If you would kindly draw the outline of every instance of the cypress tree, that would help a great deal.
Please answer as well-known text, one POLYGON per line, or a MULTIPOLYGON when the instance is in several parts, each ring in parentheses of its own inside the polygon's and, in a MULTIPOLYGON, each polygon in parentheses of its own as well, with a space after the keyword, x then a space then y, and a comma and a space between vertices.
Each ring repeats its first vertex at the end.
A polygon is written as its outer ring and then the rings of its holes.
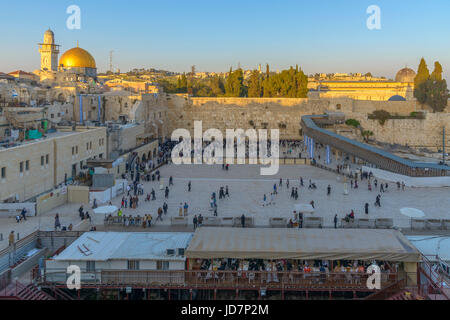
POLYGON ((414 84, 416 88, 417 87, 422 83, 429 79, 430 75, 429 70, 427 66, 424 58, 422 58, 419 65, 417 74, 414 80, 414 84))
POLYGON ((442 79, 442 74, 443 70, 441 65, 437 60, 434 65, 434 70, 430 76, 432 80, 437 81, 441 81, 442 79))

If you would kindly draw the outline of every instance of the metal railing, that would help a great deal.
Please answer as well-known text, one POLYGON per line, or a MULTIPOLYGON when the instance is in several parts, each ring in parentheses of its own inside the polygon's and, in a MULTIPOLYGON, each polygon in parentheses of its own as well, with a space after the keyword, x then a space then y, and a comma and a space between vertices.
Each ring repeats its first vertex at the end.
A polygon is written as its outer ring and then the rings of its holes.
MULTIPOLYGON (((163 271, 157 270, 146 271, 120 270, 82 272, 81 281, 82 286, 89 287, 121 287, 125 286, 138 287, 147 287, 178 288, 183 287, 204 289, 225 288, 234 289, 257 288, 261 287, 273 289, 296 290, 331 290, 338 291, 355 290, 371 292, 377 290, 368 288, 367 283, 369 275, 365 273, 337 272, 298 272, 274 271, 270 272, 264 271, 214 271, 194 270, 196 271, 170 270, 163 271)), ((40 281, 42 285, 66 285, 66 280, 69 275, 65 271, 57 270, 48 270, 40 281)), ((388 287, 403 279, 404 274, 387 272, 381 274, 381 289, 388 287)))

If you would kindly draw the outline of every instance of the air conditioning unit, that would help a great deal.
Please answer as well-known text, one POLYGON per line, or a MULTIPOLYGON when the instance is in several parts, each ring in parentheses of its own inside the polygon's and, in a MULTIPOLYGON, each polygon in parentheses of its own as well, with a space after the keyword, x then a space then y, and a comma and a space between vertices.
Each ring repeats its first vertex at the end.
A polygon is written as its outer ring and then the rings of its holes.
POLYGON ((166 252, 167 257, 168 256, 172 256, 175 255, 175 250, 173 249, 167 249, 166 252))
POLYGON ((184 256, 185 252, 185 248, 178 248, 177 251, 177 255, 180 256, 184 256))

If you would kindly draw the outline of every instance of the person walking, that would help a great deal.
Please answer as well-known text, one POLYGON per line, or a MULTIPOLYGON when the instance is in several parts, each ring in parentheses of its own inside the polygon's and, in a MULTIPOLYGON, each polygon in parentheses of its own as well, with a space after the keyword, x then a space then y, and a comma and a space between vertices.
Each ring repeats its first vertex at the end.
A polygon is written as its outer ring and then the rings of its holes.
POLYGON ((243 213, 241 217, 241 222, 242 228, 245 228, 245 216, 243 213))
POLYGON ((375 206, 381 207, 381 203, 380 202, 381 196, 379 195, 377 195, 375 203, 375 206))
POLYGON ((57 213, 55 216, 55 220, 54 224, 55 230, 56 231, 59 229, 61 229, 61 226, 59 218, 59 214, 57 213))
POLYGON ((168 209, 168 205, 165 201, 163 204, 163 207, 164 215, 167 215, 168 209))
POLYGON ((191 192, 191 181, 189 181, 188 186, 188 192, 191 192))
POLYGON ((369 214, 369 204, 367 203, 366 202, 364 207, 365 211, 365 214, 369 214))
POLYGON ((182 217, 183 215, 183 205, 184 204, 180 203, 179 208, 179 216, 182 217))
POLYGON ((14 231, 11 231, 9 235, 9 246, 13 246, 14 244, 15 237, 14 235, 14 231))
POLYGON ((198 220, 198 227, 201 227, 203 222, 203 216, 200 214, 199 213, 198 220))
POLYGON ((198 219, 196 214, 193 219, 194 230, 196 230, 196 229, 198 225, 198 219))
POLYGON ((303 228, 303 213, 299 212, 299 228, 303 228))
POLYGON ((26 218, 26 213, 27 211, 24 207, 21 212, 21 215, 24 221, 28 220, 26 218))
POLYGON ((337 229, 337 225, 338 219, 337 213, 334 218, 334 228, 337 229))
POLYGON ((329 196, 331 193, 331 185, 328 185, 327 190, 327 195, 329 196))
POLYGON ((169 195, 169 189, 166 185, 165 192, 165 198, 168 199, 169 195))
POLYGON ((158 215, 156 221, 160 220, 161 222, 163 221, 162 216, 163 211, 161 207, 159 208, 158 209, 157 213, 158 215))
POLYGON ((188 207, 189 207, 187 203, 185 201, 184 206, 184 216, 188 216, 188 207))
POLYGON ((153 215, 149 214, 148 213, 147 222, 149 229, 151 226, 152 220, 152 216, 153 215))

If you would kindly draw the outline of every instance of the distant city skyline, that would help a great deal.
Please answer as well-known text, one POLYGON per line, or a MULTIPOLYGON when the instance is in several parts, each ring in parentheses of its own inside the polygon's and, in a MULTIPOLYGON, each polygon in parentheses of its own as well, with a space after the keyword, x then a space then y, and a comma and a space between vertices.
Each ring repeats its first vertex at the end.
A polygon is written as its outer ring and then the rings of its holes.
POLYGON ((349 0, 337 1, 323 1, 319 4, 303 1, 241 1, 213 2, 204 0, 160 2, 154 1, 139 1, 121 2, 100 0, 94 1, 55 1, 45 0, 38 2, 26 0, 17 2, 0 2, 0 23, 1 29, 0 72, 9 72, 20 69, 31 72, 39 68, 40 62, 37 44, 42 41, 43 33, 50 27, 55 33, 56 42, 61 45, 61 53, 75 46, 77 42, 94 56, 100 73, 109 69, 109 51, 114 49, 113 66, 125 72, 135 68, 152 68, 178 72, 189 72, 193 64, 198 71, 225 72, 232 66, 234 70, 240 64, 243 69, 256 69, 260 63, 264 71, 267 62, 273 71, 281 70, 297 64, 308 74, 321 73, 363 73, 370 72, 375 76, 394 78, 397 71, 406 66, 416 70, 421 57, 425 58, 431 73, 435 61, 440 61, 444 69, 444 77, 449 80, 450 70, 450 44, 445 40, 450 30, 450 24, 446 22, 450 3, 444 0, 424 1, 349 0), (81 30, 70 30, 66 27, 67 7, 74 4, 81 8, 81 30), (366 26, 367 15, 366 10, 372 4, 381 8, 381 30, 369 30, 366 26))

